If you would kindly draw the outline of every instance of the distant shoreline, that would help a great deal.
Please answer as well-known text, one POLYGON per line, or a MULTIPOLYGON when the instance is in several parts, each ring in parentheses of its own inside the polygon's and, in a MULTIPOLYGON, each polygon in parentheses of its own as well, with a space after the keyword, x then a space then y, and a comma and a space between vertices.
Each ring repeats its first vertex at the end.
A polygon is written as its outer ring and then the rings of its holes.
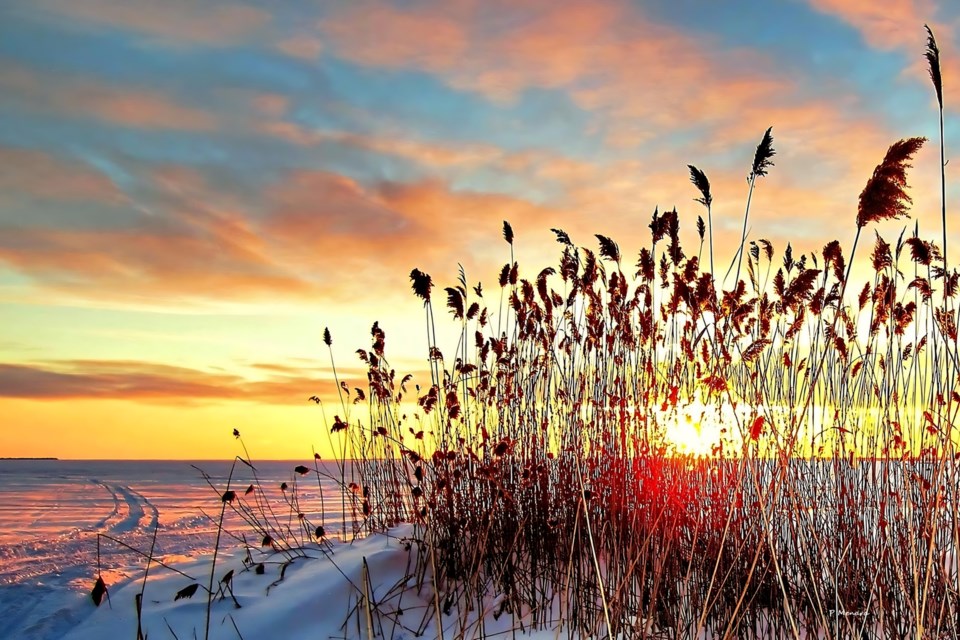
POLYGON ((0 461, 57 461, 60 459, 56 457, 0 457, 0 461))

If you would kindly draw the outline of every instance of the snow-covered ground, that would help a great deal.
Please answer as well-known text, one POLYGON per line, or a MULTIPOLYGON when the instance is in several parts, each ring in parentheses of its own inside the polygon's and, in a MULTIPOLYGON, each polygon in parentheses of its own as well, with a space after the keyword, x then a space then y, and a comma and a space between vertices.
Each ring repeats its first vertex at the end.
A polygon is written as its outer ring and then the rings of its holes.
MULTIPOLYGON (((438 638, 437 619, 442 621, 445 637, 453 637, 466 627, 465 637, 481 637, 478 612, 437 616, 428 577, 418 594, 416 579, 410 572, 417 546, 408 542, 414 528, 404 525, 387 535, 379 534, 355 541, 307 545, 303 556, 291 560, 282 554, 254 551, 250 559, 238 549, 217 560, 213 592, 217 593, 210 610, 209 638, 243 640, 342 638, 367 638, 371 628, 377 637, 400 639, 419 637, 438 638)), ((152 638, 205 638, 208 600, 205 589, 210 575, 210 557, 178 565, 191 578, 163 569, 154 569, 144 588, 143 580, 132 580, 112 589, 97 610, 87 598, 83 620, 62 637, 71 640, 99 640, 103 638, 137 638, 136 599, 143 588, 141 631, 152 638), (178 593, 194 584, 199 585, 191 597, 176 598, 178 593)), ((506 637, 514 625, 510 616, 493 617, 495 603, 484 612, 483 633, 486 637, 506 637)), ((556 638, 556 632, 542 631, 523 637, 556 638)))
MULTIPOLYGON (((154 556, 169 564, 187 566, 197 572, 197 558, 208 557, 214 545, 220 502, 201 472, 186 462, 128 461, 0 461, 0 639, 53 640, 73 631, 84 637, 118 637, 104 631, 103 624, 123 624, 123 615, 133 613, 132 587, 143 577, 145 560, 123 544, 147 553, 157 526, 154 556), (97 575, 98 557, 100 569, 112 599, 100 611, 93 605, 89 594, 97 575), (101 537, 98 550, 98 533, 121 542, 101 537)), ((296 462, 257 463, 257 476, 281 522, 288 518, 290 510, 279 483, 297 484, 298 506, 312 523, 322 524, 331 537, 344 527, 338 484, 325 480, 318 484, 316 474, 297 476, 293 471, 296 462)), ((228 511, 221 548, 227 551, 225 563, 244 548, 237 538, 246 538, 259 548, 260 541, 248 525, 228 511)), ((148 586, 143 613, 150 615, 154 600, 165 601, 160 592, 181 577, 155 565, 150 569, 158 584, 148 586)), ((230 469, 230 462, 195 463, 222 489, 230 469)), ((232 485, 241 493, 254 480, 250 469, 238 464, 232 485)), ((316 560, 293 564, 291 576, 300 573, 300 565, 331 566, 318 551, 316 560)), ((202 591, 192 600, 177 602, 187 618, 195 603, 207 600, 202 591)), ((171 637, 165 628, 152 627, 151 637, 171 637)), ((237 586, 245 585, 246 578, 238 569, 237 586)), ((330 464, 320 471, 338 473, 330 464)), ((264 576, 275 565, 267 561, 264 576)), ((194 637, 190 632, 178 637, 194 637)))

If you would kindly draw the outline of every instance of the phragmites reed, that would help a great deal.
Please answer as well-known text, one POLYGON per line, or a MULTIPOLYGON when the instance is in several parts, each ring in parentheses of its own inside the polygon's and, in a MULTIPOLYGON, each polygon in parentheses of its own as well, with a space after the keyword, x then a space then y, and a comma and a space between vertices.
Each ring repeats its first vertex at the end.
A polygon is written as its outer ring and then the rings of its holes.
MULTIPOLYGON (((701 198, 695 200, 700 203, 707 209, 709 233, 710 271, 712 277, 714 273, 713 235, 712 230, 712 197, 710 183, 705 173, 693 165, 688 165, 691 181, 697 188, 701 194, 701 198)), ((702 241, 704 233, 702 228, 698 227, 698 231, 702 241)))
POLYGON ((619 264, 621 260, 620 250, 616 242, 610 238, 599 234, 595 234, 600 246, 600 255, 605 258, 609 259, 619 264))
POLYGON ((767 175, 767 168, 772 167, 773 163, 770 159, 776 153, 772 146, 772 134, 771 136, 772 127, 768 127, 756 151, 751 173, 749 178, 752 180, 756 177, 767 175))
MULTIPOLYGON (((906 169, 910 167, 909 162, 926 140, 923 136, 900 140, 890 146, 883 160, 875 169, 860 195, 856 223, 857 225, 846 273, 841 282, 838 303, 843 303, 861 233, 867 224, 889 219, 895 219, 907 215, 907 205, 912 202, 907 193, 906 169)), ((804 414, 810 406, 814 387, 819 378, 828 355, 824 351, 814 369, 811 383, 803 407, 804 414)), ((873 263, 875 268, 885 265, 887 260, 884 254, 890 252, 878 246, 879 253, 875 252, 873 263)), ((828 334, 835 335, 841 314, 838 306, 838 312, 834 315, 828 334)), ((878 233, 878 245, 882 242, 878 233)))
MULTIPOLYGON (((925 57, 928 63, 928 71, 936 92, 939 110, 941 194, 942 234, 943 246, 942 267, 945 278, 947 277, 948 268, 947 253, 947 231, 945 193, 945 159, 943 113, 942 80, 940 62, 940 52, 933 33, 929 25, 924 25, 928 35, 927 46, 925 53, 925 57)), ((947 287, 944 286, 944 306, 947 302, 947 287)))
POLYGON ((415 268, 410 272, 410 277, 412 284, 412 288, 416 296, 423 300, 426 303, 430 301, 431 291, 433 285, 432 278, 427 274, 415 268))
POLYGON ((924 55, 928 63, 928 69, 930 77, 936 91, 939 107, 943 109, 942 86, 942 80, 940 64, 940 52, 933 33, 931 29, 928 25, 923 25, 928 34, 927 47, 924 55))
POLYGON ((568 234, 564 230, 555 228, 551 228, 551 230, 555 235, 558 242, 568 247, 573 247, 573 244, 568 234))
POLYGON ((702 197, 695 200, 708 208, 713 202, 709 180, 703 171, 692 165, 688 165, 690 172, 690 177, 691 181, 701 193, 702 197))
POLYGON ((511 226, 508 221, 504 220, 503 223, 503 236, 506 242, 511 245, 513 244, 514 234, 511 226))
MULTIPOLYGON (((746 242, 750 206, 752 199, 752 194, 758 177, 767 176, 767 169, 773 166, 771 159, 775 152, 772 145, 772 127, 768 127, 756 150, 750 173, 748 177, 749 188, 740 246, 738 248, 735 260, 737 267, 735 282, 739 281, 743 255, 744 246, 746 242)), ((732 263, 724 278, 730 274, 734 263, 732 263)))
POLYGON ((899 218, 907 215, 907 205, 913 202, 906 192, 906 169, 912 166, 908 163, 927 139, 922 137, 916 137, 901 140, 890 146, 883 160, 875 169, 859 197, 857 225, 860 229, 872 222, 899 218))

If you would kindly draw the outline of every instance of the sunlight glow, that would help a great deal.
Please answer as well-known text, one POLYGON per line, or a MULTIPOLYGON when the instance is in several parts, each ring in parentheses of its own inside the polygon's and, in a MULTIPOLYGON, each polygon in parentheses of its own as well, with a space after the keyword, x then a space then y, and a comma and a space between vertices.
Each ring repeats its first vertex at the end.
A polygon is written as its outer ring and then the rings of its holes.
POLYGON ((750 409, 745 405, 741 405, 737 410, 738 417, 734 415, 734 410, 729 405, 704 404, 698 393, 692 402, 669 412, 662 413, 658 418, 664 427, 663 433, 664 441, 668 448, 678 455, 709 456, 721 455, 721 452, 738 451, 742 442, 737 424, 745 421, 750 409))

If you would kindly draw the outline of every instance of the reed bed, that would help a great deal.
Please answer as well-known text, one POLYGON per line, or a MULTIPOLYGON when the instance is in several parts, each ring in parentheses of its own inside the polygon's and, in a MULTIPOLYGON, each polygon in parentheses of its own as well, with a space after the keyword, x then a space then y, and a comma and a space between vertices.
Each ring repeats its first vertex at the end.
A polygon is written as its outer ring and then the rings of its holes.
MULTIPOLYGON (((425 307, 431 383, 416 387, 409 377, 398 380, 386 357, 386 335, 374 324, 371 347, 357 352, 369 370, 366 391, 340 384, 341 402, 366 404, 370 421, 335 421, 335 438, 358 460, 363 526, 376 529, 404 520, 416 521, 424 547, 416 573, 436 591, 436 617, 461 622, 456 636, 483 635, 473 611, 486 606, 516 619, 518 628, 552 628, 586 637, 659 638, 877 637, 952 638, 960 637, 958 475, 955 427, 958 397, 957 271, 946 272, 942 247, 905 229, 893 243, 874 233, 868 282, 849 283, 860 234, 881 220, 904 217, 908 210, 906 170, 925 140, 913 137, 893 144, 861 193, 854 244, 847 256, 837 240, 798 256, 789 244, 781 255, 767 240, 745 241, 730 263, 746 276, 725 289, 699 262, 707 227, 697 219, 701 244, 695 256, 681 245, 677 210, 653 213, 650 242, 628 261, 613 238, 597 235, 595 249, 576 244, 562 229, 552 230, 559 244, 559 263, 527 274, 515 261, 513 228, 502 226, 510 257, 500 272, 494 296, 469 283, 463 271, 438 301, 431 276, 415 269, 410 276, 414 293, 425 307), (684 422, 719 424, 721 434, 708 456, 679 452, 670 434, 684 422), (436 342, 436 316, 445 310, 460 330, 459 342, 446 354, 436 342)), ((772 166, 773 138, 768 129, 754 159, 750 188, 772 166)), ((691 178, 708 210, 712 201, 706 175, 691 165, 691 178)))

